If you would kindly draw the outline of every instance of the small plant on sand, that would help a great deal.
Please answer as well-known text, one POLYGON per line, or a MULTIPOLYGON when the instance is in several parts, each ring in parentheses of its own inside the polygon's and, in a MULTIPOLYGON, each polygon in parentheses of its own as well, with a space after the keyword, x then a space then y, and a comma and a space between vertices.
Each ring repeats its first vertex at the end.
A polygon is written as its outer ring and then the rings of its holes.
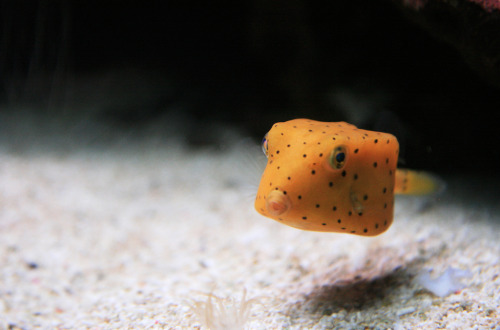
POLYGON ((252 305, 257 301, 258 298, 246 299, 246 290, 244 290, 242 295, 241 302, 231 297, 221 298, 211 293, 206 295, 208 300, 202 301, 191 301, 189 305, 191 309, 205 328, 212 330, 227 330, 244 329, 245 323, 249 320, 252 305))

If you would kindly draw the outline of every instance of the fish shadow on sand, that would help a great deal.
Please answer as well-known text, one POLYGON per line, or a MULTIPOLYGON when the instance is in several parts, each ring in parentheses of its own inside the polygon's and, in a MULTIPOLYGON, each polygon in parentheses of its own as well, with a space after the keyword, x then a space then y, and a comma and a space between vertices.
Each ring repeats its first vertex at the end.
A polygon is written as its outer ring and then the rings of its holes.
POLYGON ((416 289, 412 280, 415 275, 415 269, 407 266, 397 268, 392 271, 373 278, 368 279, 357 276, 350 280, 344 280, 329 284, 319 285, 290 307, 288 315, 293 319, 306 315, 311 319, 318 319, 324 316, 336 315, 335 317, 356 322, 356 318, 362 315, 362 321, 373 321, 382 318, 387 322, 391 323, 397 319, 396 315, 398 310, 415 294, 416 289))

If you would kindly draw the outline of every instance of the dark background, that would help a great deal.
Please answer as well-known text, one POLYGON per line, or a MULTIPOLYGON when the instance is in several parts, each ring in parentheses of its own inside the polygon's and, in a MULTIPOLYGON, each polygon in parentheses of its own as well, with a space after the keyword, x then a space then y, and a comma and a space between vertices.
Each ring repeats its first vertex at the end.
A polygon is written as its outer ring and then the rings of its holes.
POLYGON ((497 175, 500 159, 497 116, 500 103, 498 87, 478 71, 457 48, 415 23, 411 17, 392 2, 380 0, 333 1, 124 1, 96 1, 2 0, 1 5, 0 93, 1 111, 15 111, 16 107, 31 106, 44 117, 65 116, 82 109, 71 105, 79 102, 100 105, 92 116, 122 129, 136 129, 173 111, 184 113, 193 122, 190 142, 194 145, 215 143, 205 134, 207 126, 222 122, 241 129, 259 140, 274 122, 303 117, 326 121, 346 120, 363 128, 394 132, 402 144, 404 165, 436 172, 497 175), (91 92, 79 87, 82 80, 95 87, 91 92), (106 102, 110 96, 123 102, 106 102))

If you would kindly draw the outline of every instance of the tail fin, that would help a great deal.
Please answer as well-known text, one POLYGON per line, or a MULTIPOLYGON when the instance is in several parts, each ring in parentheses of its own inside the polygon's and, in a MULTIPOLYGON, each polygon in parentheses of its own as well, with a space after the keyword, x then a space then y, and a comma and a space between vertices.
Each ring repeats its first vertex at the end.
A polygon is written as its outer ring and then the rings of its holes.
POLYGON ((442 192, 445 188, 445 183, 438 177, 427 172, 420 171, 416 171, 405 169, 397 169, 396 174, 396 180, 394 192, 395 194, 416 195, 425 195, 434 194, 442 192))

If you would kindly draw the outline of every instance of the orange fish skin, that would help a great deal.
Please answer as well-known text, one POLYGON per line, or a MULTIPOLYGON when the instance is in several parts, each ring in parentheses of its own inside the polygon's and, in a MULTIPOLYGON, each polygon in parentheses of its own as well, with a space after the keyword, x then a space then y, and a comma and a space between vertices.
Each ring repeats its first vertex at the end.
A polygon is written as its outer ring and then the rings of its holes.
POLYGON ((347 233, 365 236, 379 235, 388 229, 393 220, 394 195, 399 146, 397 139, 390 134, 359 129, 355 126, 344 122, 322 122, 306 119, 296 119, 274 124, 266 136, 264 146, 268 161, 260 182, 255 201, 255 208, 261 214, 284 224, 300 229, 313 231, 347 233))

